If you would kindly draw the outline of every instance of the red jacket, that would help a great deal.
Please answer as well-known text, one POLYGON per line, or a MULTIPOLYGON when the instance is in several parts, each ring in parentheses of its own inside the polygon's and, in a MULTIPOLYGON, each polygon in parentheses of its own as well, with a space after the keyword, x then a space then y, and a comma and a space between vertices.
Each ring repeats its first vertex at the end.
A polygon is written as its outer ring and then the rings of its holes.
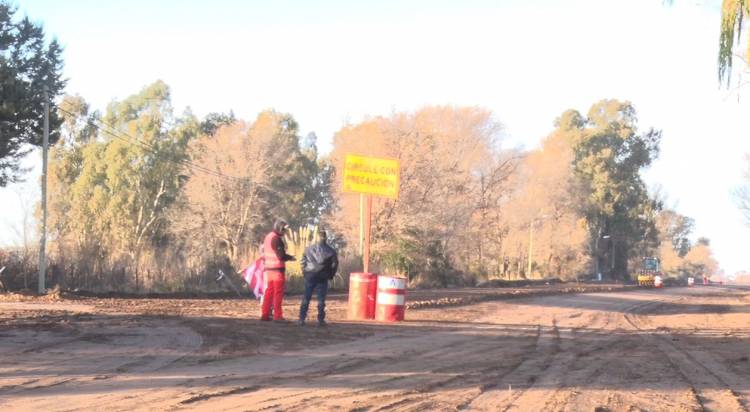
POLYGON ((263 254, 264 260, 264 271, 285 271, 285 262, 294 258, 286 253, 286 246, 284 241, 280 234, 275 231, 272 231, 267 234, 264 240, 264 250, 263 254))

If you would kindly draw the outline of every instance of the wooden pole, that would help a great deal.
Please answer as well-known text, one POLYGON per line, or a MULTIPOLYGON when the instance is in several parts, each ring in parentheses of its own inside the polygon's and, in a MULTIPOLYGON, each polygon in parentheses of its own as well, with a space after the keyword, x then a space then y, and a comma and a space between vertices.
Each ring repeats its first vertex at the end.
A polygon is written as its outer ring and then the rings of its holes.
POLYGON ((372 198, 369 194, 366 197, 365 215, 364 224, 364 244, 363 259, 364 273, 369 273, 370 248, 371 236, 371 224, 372 202, 372 198))

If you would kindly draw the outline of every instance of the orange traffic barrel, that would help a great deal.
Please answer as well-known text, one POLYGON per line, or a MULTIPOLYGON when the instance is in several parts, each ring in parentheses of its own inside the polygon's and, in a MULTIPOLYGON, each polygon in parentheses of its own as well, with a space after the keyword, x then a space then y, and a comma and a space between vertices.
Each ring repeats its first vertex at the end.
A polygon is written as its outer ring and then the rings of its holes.
POLYGON ((660 288, 664 285, 663 284, 661 276, 658 275, 654 277, 654 285, 656 288, 660 288))
POLYGON ((689 287, 692 287, 694 284, 694 278, 692 277, 688 277, 687 283, 689 287))
POLYGON ((351 273, 349 280, 348 315, 351 320, 361 320, 374 319, 375 315, 375 310, 377 283, 377 275, 370 273, 351 273))
POLYGON ((407 278, 386 276, 382 275, 378 277, 377 287, 376 310, 375 319, 378 321, 391 322, 404 320, 405 310, 405 299, 407 278))

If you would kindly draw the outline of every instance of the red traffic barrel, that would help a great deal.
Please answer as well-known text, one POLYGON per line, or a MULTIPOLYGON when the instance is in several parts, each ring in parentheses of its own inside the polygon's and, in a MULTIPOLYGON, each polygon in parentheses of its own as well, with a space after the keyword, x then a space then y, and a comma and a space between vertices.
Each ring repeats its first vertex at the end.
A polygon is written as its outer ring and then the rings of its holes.
POLYGON ((351 273, 349 280, 348 315, 349 319, 358 320, 374 319, 375 315, 375 299, 377 287, 377 275, 370 273, 351 273))
POLYGON ((382 275, 378 277, 377 287, 376 308, 375 319, 378 321, 391 322, 404 320, 405 310, 405 299, 407 278, 386 276, 382 275))

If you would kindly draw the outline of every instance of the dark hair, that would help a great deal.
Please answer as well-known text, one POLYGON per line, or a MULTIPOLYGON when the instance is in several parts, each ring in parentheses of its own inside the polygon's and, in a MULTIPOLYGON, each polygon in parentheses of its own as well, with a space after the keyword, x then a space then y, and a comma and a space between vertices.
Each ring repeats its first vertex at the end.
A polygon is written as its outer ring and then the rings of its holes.
POLYGON ((288 224, 285 219, 281 218, 277 218, 275 222, 273 228, 273 230, 279 233, 283 232, 286 227, 288 227, 288 224))
POLYGON ((320 239, 327 240, 327 234, 325 230, 321 228, 318 228, 317 235, 320 239))

